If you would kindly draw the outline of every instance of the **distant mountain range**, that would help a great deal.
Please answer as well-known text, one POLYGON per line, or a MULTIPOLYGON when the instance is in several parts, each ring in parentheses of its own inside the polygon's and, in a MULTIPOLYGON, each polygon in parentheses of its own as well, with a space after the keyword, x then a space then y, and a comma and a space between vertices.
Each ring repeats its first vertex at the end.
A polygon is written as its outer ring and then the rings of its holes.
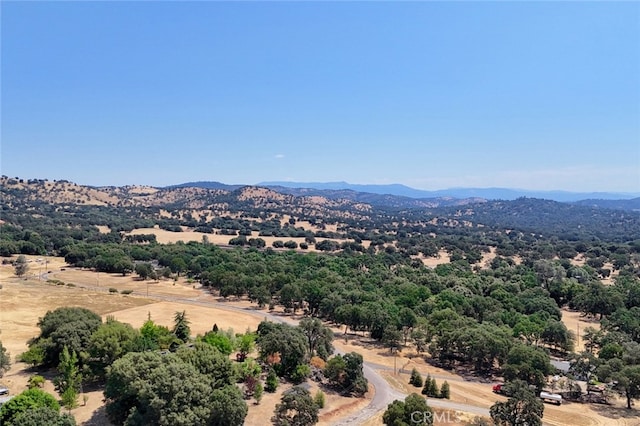
MULTIPOLYGON (((458 188, 430 191, 416 189, 400 184, 376 185, 350 184, 346 182, 299 182, 271 181, 258 183, 255 186, 268 188, 280 193, 298 196, 322 196, 332 200, 343 199, 367 203, 372 205, 402 208, 416 208, 466 204, 491 200, 514 200, 524 197, 550 200, 568 203, 574 203, 586 206, 613 209, 640 211, 640 194, 626 193, 596 192, 584 193, 564 191, 537 191, 501 188, 458 188)), ((213 181, 200 181, 178 184, 167 188, 175 188, 195 187, 208 189, 233 191, 248 185, 235 184, 231 185, 213 181)))
POLYGON ((313 182, 261 182, 256 185, 268 187, 276 186, 292 188, 305 188, 325 190, 350 190, 377 194, 394 195, 415 198, 436 198, 449 197, 461 199, 472 198, 481 198, 489 200, 514 200, 521 197, 547 199, 562 202, 574 202, 584 200, 627 200, 640 197, 640 193, 628 193, 594 192, 585 193, 562 191, 537 191, 502 188, 458 188, 430 191, 415 189, 401 184, 375 185, 350 184, 346 182, 329 182, 325 183, 313 182))

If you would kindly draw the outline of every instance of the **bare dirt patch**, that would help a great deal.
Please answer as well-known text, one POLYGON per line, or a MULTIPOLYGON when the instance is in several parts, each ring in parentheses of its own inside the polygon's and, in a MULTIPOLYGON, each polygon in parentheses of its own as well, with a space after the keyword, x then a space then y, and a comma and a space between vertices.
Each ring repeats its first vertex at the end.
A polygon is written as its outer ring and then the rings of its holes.
POLYGON ((437 256, 433 257, 429 257, 423 256, 425 255, 421 253, 411 257, 413 258, 421 260, 424 265, 428 267, 433 268, 441 264, 446 264, 450 262, 450 256, 448 252, 444 250, 440 250, 437 256))
POLYGON ((109 234, 111 231, 110 227, 105 225, 96 225, 96 227, 100 233, 105 234, 109 234))
POLYGON ((243 333, 248 330, 255 331, 261 320, 256 317, 236 312, 195 305, 186 305, 182 303, 168 302, 160 302, 122 310, 110 314, 119 321, 131 324, 135 328, 140 328, 149 317, 157 324, 173 328, 175 313, 185 311, 190 324, 191 331, 193 336, 202 335, 211 330, 215 323, 221 330, 231 329, 236 333, 243 333))
MULTIPOLYGON (((204 237, 212 244, 225 246, 229 245, 229 241, 236 236, 230 235, 226 235, 206 233, 191 231, 176 232, 164 230, 156 228, 138 228, 124 235, 132 235, 151 234, 156 235, 157 242, 163 244, 177 243, 178 241, 187 242, 193 241, 196 242, 202 242, 204 237)), ((267 247, 272 247, 273 242, 278 240, 284 242, 292 240, 299 245, 305 242, 305 237, 286 237, 260 236, 257 231, 253 231, 252 235, 248 238, 260 238, 264 240, 267 247)), ((317 238, 317 244, 326 239, 340 243, 352 240, 340 239, 317 238)), ((316 251, 315 246, 311 244, 306 251, 316 251)), ((369 241, 362 241, 363 247, 368 247, 369 241)))
POLYGON ((580 312, 575 311, 571 311, 565 308, 566 309, 562 309, 562 321, 569 331, 573 332, 576 336, 575 349, 577 352, 585 350, 584 341, 584 331, 588 326, 598 330, 600 329, 600 324, 598 320, 592 317, 586 316, 580 312))

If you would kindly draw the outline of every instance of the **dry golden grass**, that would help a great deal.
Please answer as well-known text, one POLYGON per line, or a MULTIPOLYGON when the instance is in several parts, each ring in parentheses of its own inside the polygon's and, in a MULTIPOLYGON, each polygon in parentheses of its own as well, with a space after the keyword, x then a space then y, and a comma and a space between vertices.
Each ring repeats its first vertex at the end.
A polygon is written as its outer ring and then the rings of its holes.
MULTIPOLYGON (((230 240, 235 236, 214 234, 191 231, 176 232, 155 228, 138 228, 124 235, 129 235, 152 234, 156 235, 157 241, 162 244, 177 243, 178 241, 187 242, 191 241, 202 242, 204 236, 211 244, 220 245, 228 245, 230 240)), ((273 241, 294 241, 299 245, 305 242, 305 237, 287 237, 259 236, 258 231, 253 231, 251 236, 246 238, 260 238, 264 240, 267 247, 272 247, 273 241)), ((344 239, 328 239, 340 243, 348 240, 344 239)), ((370 241, 363 241, 362 244, 366 249, 370 243, 370 241)), ((315 246, 311 245, 306 251, 316 251, 315 246)), ((322 242, 326 238, 317 238, 316 243, 322 242)))
POLYGON ((417 255, 411 256, 412 258, 421 260, 424 265, 428 267, 433 268, 441 264, 445 264, 450 262, 450 257, 449 253, 445 250, 439 250, 437 257, 426 257, 421 253, 417 255))
POLYGON ((96 228, 98 228, 99 232, 103 234, 108 234, 112 231, 111 230, 109 226, 101 225, 96 225, 96 228))
POLYGON ((585 351, 584 342, 584 337, 583 339, 584 332, 587 327, 591 327, 597 330, 600 330, 600 324, 597 319, 584 316, 581 312, 573 311, 563 308, 562 311, 562 321, 569 331, 573 332, 576 336, 575 352, 585 351))
MULTIPOLYGON (((76 287, 51 285, 37 279, 37 274, 26 280, 14 277, 12 265, 1 265, 0 270, 3 286, 0 292, 2 307, 0 314, 1 341, 13 357, 27 349, 27 341, 40 333, 36 323, 47 311, 64 306, 86 307, 105 317, 109 315, 138 327, 150 316, 156 323, 172 327, 175 312, 186 311, 193 335, 203 334, 211 329, 214 323, 221 329, 232 329, 236 332, 255 330, 262 318, 257 315, 212 306, 218 299, 181 279, 176 284, 171 280, 145 282, 115 274, 98 273, 68 267, 61 258, 47 257, 47 269, 53 272, 48 276, 72 284, 76 287), (153 300, 144 297, 148 285, 152 297, 176 297, 184 299, 185 303, 153 300), (134 289, 132 296, 105 293, 105 289, 112 287, 119 290, 134 289)), ((368 404, 369 398, 359 399, 345 398, 327 392, 326 399, 326 408, 320 411, 320 424, 328 425, 338 417, 357 411, 368 404)), ((79 397, 80 406, 71 411, 79 424, 84 424, 91 419, 92 424, 108 424, 103 413, 102 391, 86 392, 88 399, 85 406, 79 397)), ((254 405, 252 401, 248 401, 249 411, 245 424, 259 426, 268 423, 281 394, 289 385, 281 385, 275 394, 266 393, 260 405, 254 405)), ((15 362, 2 381, 15 395, 26 389, 28 380, 31 374, 24 363, 15 362)), ((45 385, 45 390, 55 395, 53 384, 49 379, 45 385)), ((243 309, 252 305, 246 301, 230 304, 243 309)), ((45 257, 29 256, 35 270, 37 259, 45 257)), ((311 383, 312 393, 317 387, 316 383, 311 383)))
POLYGON ((120 310, 111 314, 119 321, 131 324, 134 328, 140 328, 149 317, 157 324, 172 328, 175 313, 185 311, 190 324, 191 331, 193 336, 202 335, 210 331, 215 323, 221 331, 231 329, 236 333, 243 333, 248 330, 255 331, 261 321, 259 318, 241 313, 219 309, 214 309, 210 307, 171 302, 159 302, 141 306, 120 310))

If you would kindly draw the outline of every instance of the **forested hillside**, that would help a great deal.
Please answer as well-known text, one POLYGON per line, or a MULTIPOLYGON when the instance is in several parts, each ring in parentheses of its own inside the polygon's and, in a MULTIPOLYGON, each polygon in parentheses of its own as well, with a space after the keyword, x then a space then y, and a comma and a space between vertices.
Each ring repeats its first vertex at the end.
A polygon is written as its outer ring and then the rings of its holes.
POLYGON ((298 197, 255 187, 226 190, 185 192, 186 188, 154 190, 67 188, 63 196, 41 195, 47 183, 10 183, 2 184, 3 205, 0 247, 2 256, 17 254, 52 254, 63 256, 70 265, 107 272, 139 275, 142 279, 184 275, 224 298, 246 298, 260 307, 283 307, 286 312, 304 313, 367 335, 391 349, 414 348, 432 362, 453 369, 461 366, 477 375, 521 379, 542 390, 548 377, 554 371, 549 362, 552 354, 574 359, 570 377, 604 382, 630 402, 640 394, 640 214, 533 199, 481 203, 452 207, 410 209, 382 208, 363 203, 314 197, 298 197), (156 243, 154 234, 127 239, 122 231, 155 226, 179 232, 188 229, 226 235, 237 248, 223 249, 205 241, 164 245, 156 243), (583 329, 586 352, 574 354, 576 335, 562 323, 562 308, 570 308, 601 320, 601 331, 583 329), (305 246, 267 246, 259 236, 305 237, 305 246), (451 259, 431 269, 425 260, 441 256, 451 259), (99 196, 103 203, 81 202, 99 196))

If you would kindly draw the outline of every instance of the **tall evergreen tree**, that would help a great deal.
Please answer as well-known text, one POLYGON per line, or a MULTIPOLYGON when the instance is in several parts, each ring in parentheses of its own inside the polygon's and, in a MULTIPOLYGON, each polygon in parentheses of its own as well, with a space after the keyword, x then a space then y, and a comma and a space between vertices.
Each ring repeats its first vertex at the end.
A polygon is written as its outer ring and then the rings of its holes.
POLYGON ((190 322, 186 316, 186 310, 181 312, 176 312, 174 316, 174 326, 173 333, 176 337, 186 343, 189 339, 191 331, 189 326, 190 322))

